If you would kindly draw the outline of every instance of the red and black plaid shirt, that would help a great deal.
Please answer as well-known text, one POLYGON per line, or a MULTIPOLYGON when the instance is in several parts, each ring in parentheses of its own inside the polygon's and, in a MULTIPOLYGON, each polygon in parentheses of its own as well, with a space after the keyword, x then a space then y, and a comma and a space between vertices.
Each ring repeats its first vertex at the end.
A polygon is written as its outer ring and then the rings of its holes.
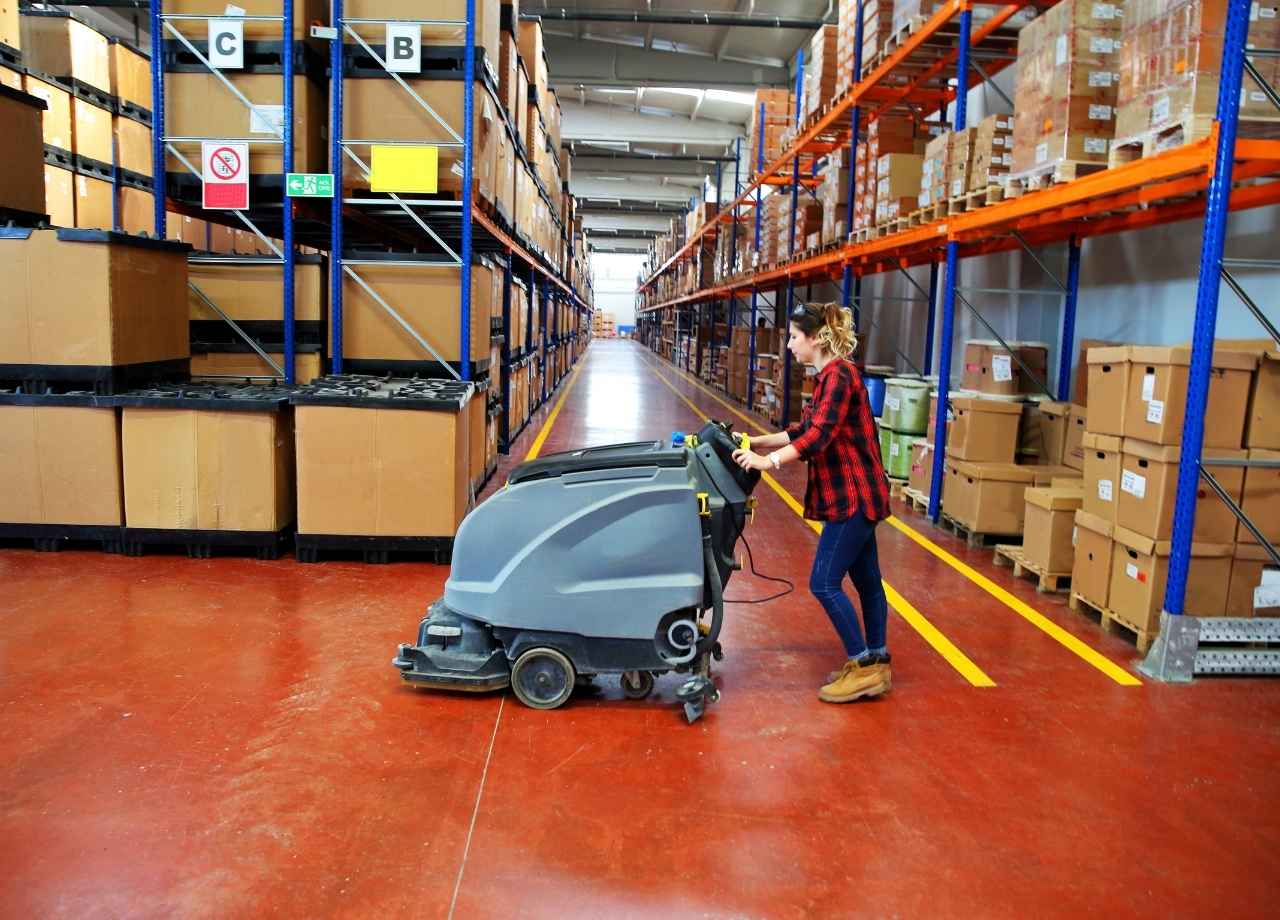
POLYGON ((809 464, 804 512, 807 519, 820 521, 843 521, 860 512, 871 521, 882 520, 890 515, 888 486, 866 388, 854 364, 844 359, 833 359, 817 375, 811 400, 800 421, 786 429, 792 445, 809 464))

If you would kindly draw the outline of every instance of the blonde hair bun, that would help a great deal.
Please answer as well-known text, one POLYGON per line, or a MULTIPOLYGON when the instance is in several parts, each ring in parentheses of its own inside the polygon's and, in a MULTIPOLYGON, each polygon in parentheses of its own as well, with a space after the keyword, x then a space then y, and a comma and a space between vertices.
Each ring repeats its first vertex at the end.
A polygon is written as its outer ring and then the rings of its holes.
POLYGON ((851 311, 836 302, 829 302, 821 306, 823 322, 815 337, 818 344, 829 353, 839 358, 849 358, 857 348, 858 341, 854 327, 851 311))

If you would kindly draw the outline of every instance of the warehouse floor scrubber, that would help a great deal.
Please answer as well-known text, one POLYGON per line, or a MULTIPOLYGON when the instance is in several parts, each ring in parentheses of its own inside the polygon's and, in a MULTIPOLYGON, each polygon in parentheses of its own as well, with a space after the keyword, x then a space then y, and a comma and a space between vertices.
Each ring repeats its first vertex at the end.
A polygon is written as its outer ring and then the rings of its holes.
POLYGON ((713 421, 687 440, 676 434, 669 448, 660 441, 604 446, 548 456, 516 467, 505 487, 471 512, 456 534, 451 572, 442 598, 431 604, 414 645, 401 645, 393 663, 407 682, 433 689, 487 691, 510 687, 521 702, 536 709, 555 709, 568 701, 576 686, 598 675, 619 675, 624 696, 637 700, 651 693, 656 675, 673 671, 690 675, 676 693, 691 723, 719 696, 710 676, 710 661, 721 657, 719 638, 724 616, 724 588, 737 565, 733 552, 747 520, 759 472, 746 472, 732 461, 732 452, 748 440, 713 421))

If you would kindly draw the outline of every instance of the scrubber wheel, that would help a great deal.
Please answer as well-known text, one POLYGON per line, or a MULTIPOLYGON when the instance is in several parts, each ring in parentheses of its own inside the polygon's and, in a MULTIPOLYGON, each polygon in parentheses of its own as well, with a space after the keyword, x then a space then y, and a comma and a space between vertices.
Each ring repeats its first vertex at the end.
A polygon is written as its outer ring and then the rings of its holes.
POLYGON ((533 648, 521 654, 513 666, 510 679, 513 692, 520 701, 531 708, 547 710, 557 708, 568 700, 574 689, 576 677, 575 670, 570 660, 562 653, 553 648, 533 648))

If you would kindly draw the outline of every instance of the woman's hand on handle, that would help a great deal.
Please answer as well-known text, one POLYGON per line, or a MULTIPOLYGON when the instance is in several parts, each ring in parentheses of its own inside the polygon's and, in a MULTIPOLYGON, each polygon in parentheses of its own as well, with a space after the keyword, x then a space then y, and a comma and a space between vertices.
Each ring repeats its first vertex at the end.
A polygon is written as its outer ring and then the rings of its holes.
POLYGON ((764 471, 769 469, 772 465, 767 458, 750 450, 737 449, 732 455, 734 462, 744 469, 749 471, 754 470, 764 471))

